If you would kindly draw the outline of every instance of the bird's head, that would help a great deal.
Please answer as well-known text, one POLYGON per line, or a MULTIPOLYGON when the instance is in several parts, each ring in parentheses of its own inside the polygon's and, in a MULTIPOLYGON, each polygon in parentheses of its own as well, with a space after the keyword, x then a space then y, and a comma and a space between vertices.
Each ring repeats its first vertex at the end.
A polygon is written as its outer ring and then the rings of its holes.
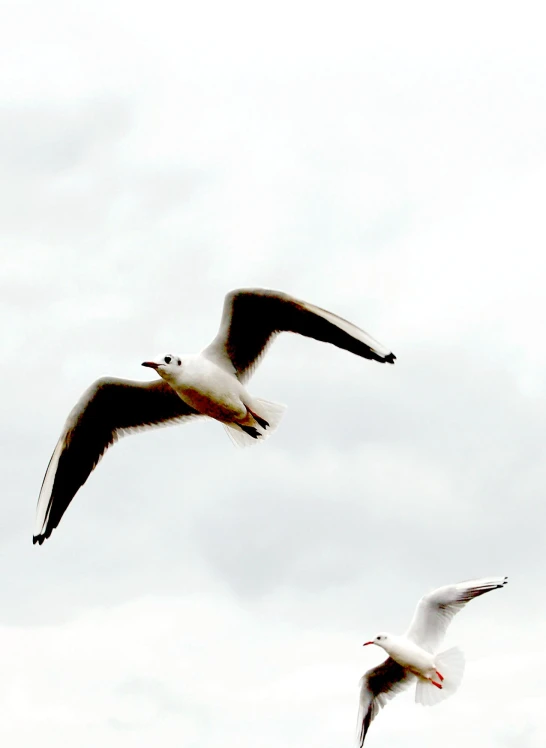
POLYGON ((391 636, 387 633, 380 633, 375 636, 372 640, 365 642, 363 646, 371 645, 374 644, 381 647, 387 651, 388 651, 390 644, 391 636))
POLYGON ((155 369, 162 378, 168 381, 176 378, 177 373, 180 372, 181 368, 182 362, 180 357, 172 354, 167 354, 157 361, 146 361, 142 363, 142 366, 155 369))

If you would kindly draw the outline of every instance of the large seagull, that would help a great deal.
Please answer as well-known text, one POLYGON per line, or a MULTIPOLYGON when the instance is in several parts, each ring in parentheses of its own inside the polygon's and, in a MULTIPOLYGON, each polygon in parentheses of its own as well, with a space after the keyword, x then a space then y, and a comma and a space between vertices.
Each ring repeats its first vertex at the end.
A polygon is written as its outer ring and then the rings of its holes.
POLYGON ((213 342, 198 354, 181 356, 171 353, 156 361, 146 361, 142 365, 155 369, 161 378, 144 382, 105 377, 94 382, 86 391, 69 414, 46 471, 38 501, 33 543, 42 544, 57 526, 74 496, 87 479, 109 446, 122 436, 132 431, 178 423, 197 416, 207 416, 222 422, 235 443, 241 445, 260 442, 277 427, 285 407, 252 397, 244 386, 269 344, 283 330, 332 344, 366 359, 393 364, 395 355, 355 325, 330 312, 281 292, 263 289, 238 289, 227 294, 219 331, 213 342))

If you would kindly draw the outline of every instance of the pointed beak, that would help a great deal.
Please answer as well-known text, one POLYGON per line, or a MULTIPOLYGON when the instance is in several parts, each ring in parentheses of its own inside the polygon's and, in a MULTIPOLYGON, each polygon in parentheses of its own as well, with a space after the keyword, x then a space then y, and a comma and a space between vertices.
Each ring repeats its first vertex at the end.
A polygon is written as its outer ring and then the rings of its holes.
POLYGON ((363 643, 363 646, 371 645, 375 643, 376 642, 370 641, 363 643))
POLYGON ((151 361, 146 361, 141 364, 142 366, 152 368, 156 370, 158 369, 159 364, 156 363, 151 361))

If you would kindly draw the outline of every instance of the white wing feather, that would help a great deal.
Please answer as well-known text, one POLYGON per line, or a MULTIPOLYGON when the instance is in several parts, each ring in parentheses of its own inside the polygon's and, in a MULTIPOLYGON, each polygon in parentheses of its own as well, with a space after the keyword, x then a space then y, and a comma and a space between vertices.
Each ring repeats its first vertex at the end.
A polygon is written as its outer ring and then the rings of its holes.
POLYGON ((436 652, 454 615, 460 611, 469 601, 487 592, 503 587, 507 582, 508 577, 492 577, 475 580, 471 580, 439 588, 422 597, 418 604, 409 628, 406 633, 406 637, 430 652, 436 652))

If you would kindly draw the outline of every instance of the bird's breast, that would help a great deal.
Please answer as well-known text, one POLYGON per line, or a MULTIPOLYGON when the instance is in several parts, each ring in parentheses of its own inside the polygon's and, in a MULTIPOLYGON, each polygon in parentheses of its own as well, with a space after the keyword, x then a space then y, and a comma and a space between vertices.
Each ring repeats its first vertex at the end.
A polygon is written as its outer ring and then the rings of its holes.
POLYGON ((411 669, 412 671, 424 673, 428 672, 433 664, 433 656, 428 652, 412 642, 406 640, 402 642, 391 643, 389 655, 397 662, 404 667, 411 669))
POLYGON ((186 403, 199 412, 219 420, 231 420, 235 417, 242 417, 246 412, 246 408, 242 402, 240 390, 241 386, 237 379, 213 364, 206 361, 202 362, 198 360, 185 367, 174 384, 177 393, 186 403))

